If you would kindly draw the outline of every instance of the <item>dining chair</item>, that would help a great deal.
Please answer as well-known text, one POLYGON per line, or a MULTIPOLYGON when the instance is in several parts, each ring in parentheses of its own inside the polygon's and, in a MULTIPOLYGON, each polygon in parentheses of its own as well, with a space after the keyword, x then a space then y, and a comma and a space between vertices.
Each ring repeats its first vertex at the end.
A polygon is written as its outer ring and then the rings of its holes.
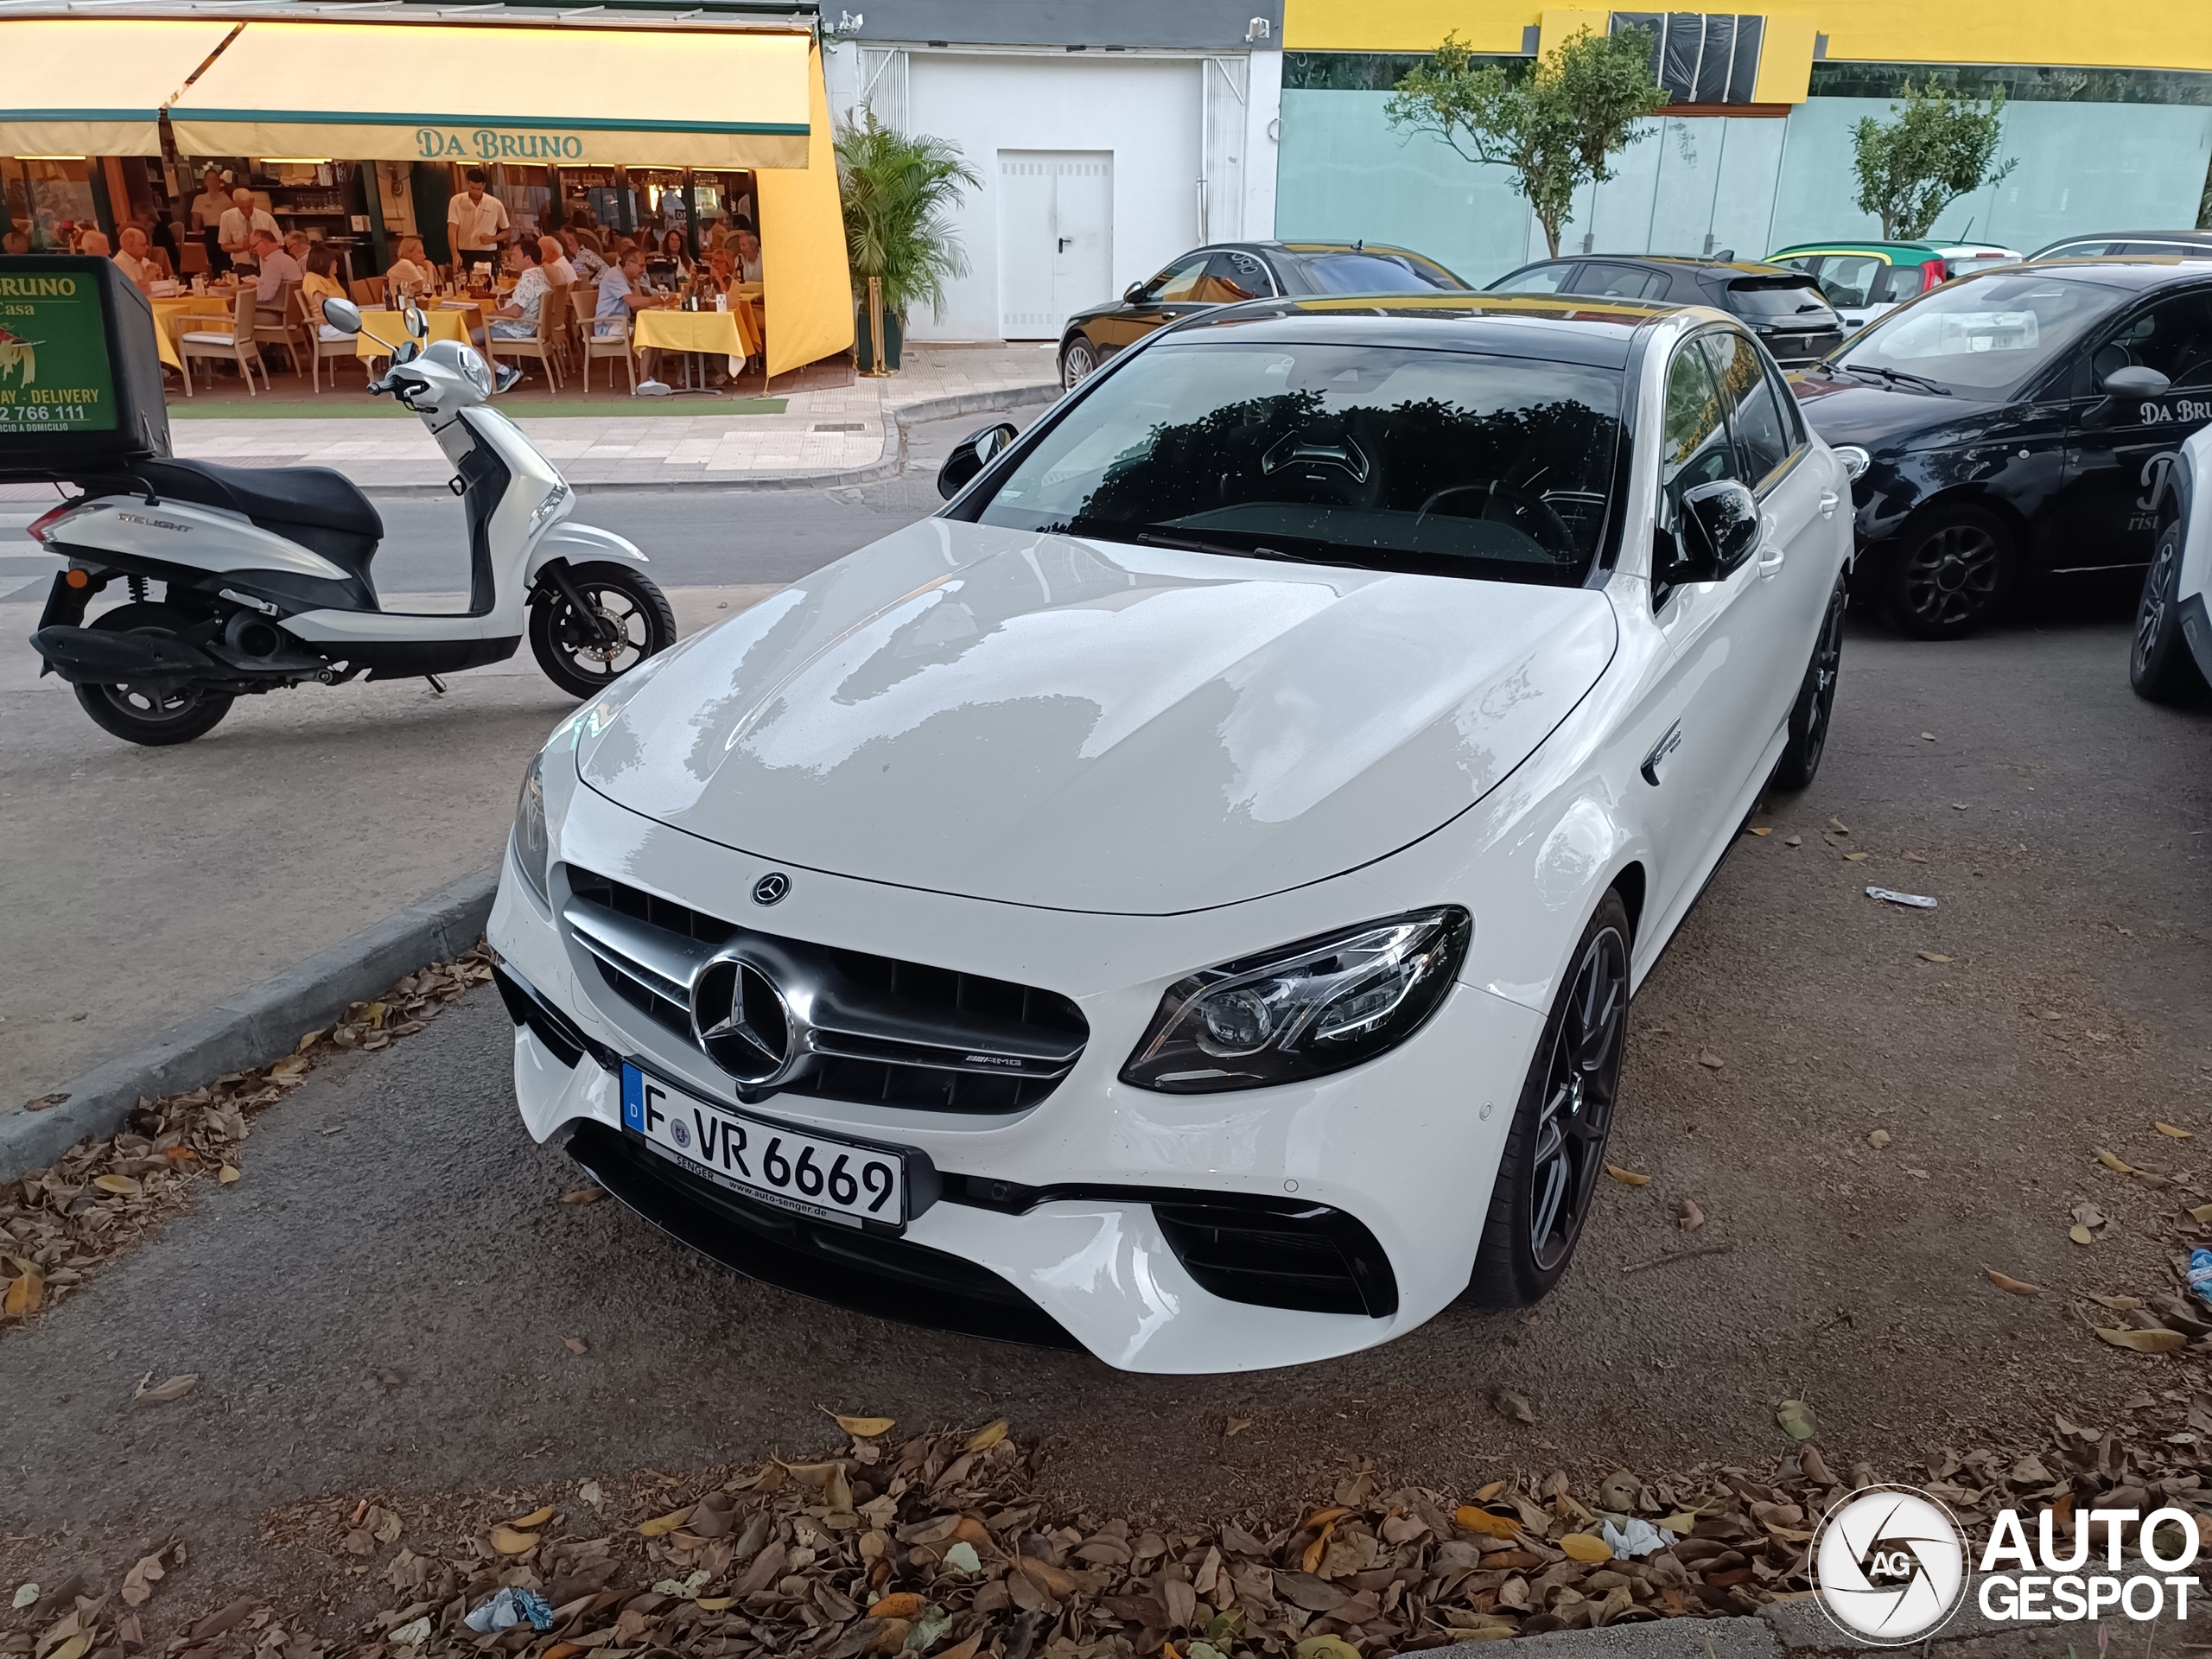
MULTIPOLYGON (((297 321, 304 339, 308 342, 315 393, 320 396, 320 372, 322 361, 341 359, 359 361, 357 339, 352 334, 344 333, 322 321, 319 301, 310 301, 303 292, 295 296, 299 315, 297 321)), ((334 368, 333 383, 334 391, 336 377, 334 368)))
MULTIPOLYGON (((597 293, 577 285, 580 290, 572 295, 572 303, 582 335, 582 372, 584 391, 588 393, 590 362, 595 359, 620 358, 627 363, 632 392, 635 392, 637 382, 636 360, 630 348, 631 323, 627 317, 607 320, 605 334, 598 334, 598 321, 593 314, 597 293)), ((612 372, 609 368, 609 391, 613 388, 612 372)))
POLYGON ((281 345, 285 348, 289 361, 296 375, 305 362, 297 332, 299 283, 292 281, 282 282, 278 296, 274 305, 259 305, 257 308, 253 337, 257 344, 281 345))
POLYGON ((563 373, 570 372, 573 367, 572 345, 575 334, 575 318, 570 296, 576 284, 551 283, 547 295, 541 302, 541 316, 554 319, 553 340, 559 354, 563 373))
MULTIPOLYGON (((226 331, 207 330, 181 333, 178 340, 179 355, 184 365, 187 395, 192 396, 191 370, 194 360, 199 357, 236 361, 251 397, 255 394, 251 376, 252 368, 259 368, 265 388, 270 385, 269 371, 258 351, 255 294, 251 285, 240 287, 234 299, 232 327, 226 331)), ((214 385, 211 368, 211 391, 214 385)))
POLYGON ((549 295, 541 298, 536 335, 523 339, 504 338, 494 329, 487 329, 489 354, 495 365, 502 357, 532 358, 539 361, 546 377, 548 397, 556 396, 560 389, 557 334, 561 321, 549 295))

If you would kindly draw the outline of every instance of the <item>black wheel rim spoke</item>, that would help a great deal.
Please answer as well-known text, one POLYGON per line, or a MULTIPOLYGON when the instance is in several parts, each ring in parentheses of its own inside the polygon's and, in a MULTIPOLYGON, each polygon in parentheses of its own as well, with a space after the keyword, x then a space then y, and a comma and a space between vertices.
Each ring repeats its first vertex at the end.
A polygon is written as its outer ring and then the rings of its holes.
POLYGON ((1627 999, 1626 950, 1618 933, 1608 927, 1592 940, 1578 962, 1548 1065, 1541 1109, 1528 1164, 1529 1243, 1538 1270, 1549 1272, 1570 1253, 1590 1211, 1618 1090, 1627 999))

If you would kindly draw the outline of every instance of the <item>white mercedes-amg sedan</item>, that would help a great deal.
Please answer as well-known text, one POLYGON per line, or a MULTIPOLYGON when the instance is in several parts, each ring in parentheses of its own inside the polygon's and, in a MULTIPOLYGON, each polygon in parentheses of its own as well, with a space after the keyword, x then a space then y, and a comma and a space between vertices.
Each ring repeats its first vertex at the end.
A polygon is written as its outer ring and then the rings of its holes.
POLYGON ((1633 995, 1764 791, 1803 788, 1821 759, 1836 680, 1852 521, 1846 465, 1804 426, 1772 362, 1733 320, 1709 310, 1545 297, 1456 295, 1254 302, 1197 317, 1119 355, 1023 434, 990 428, 957 448, 940 480, 946 506, 649 661, 563 724, 529 768, 492 923, 524 1122, 652 1224, 746 1274, 878 1315, 988 1336, 1078 1344, 1114 1367, 1216 1372, 1307 1362, 1384 1342, 1452 1306, 1531 1303, 1561 1278, 1599 1197, 1633 995))

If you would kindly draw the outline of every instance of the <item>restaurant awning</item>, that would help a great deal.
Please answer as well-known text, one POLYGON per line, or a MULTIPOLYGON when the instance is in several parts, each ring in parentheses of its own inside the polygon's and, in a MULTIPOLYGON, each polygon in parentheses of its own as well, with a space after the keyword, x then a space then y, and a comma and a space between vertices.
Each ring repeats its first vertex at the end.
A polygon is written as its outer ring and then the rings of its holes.
POLYGON ((135 20, 127 23, 72 18, 27 18, 0 21, 0 155, 34 156, 158 156, 158 111, 238 26, 232 21, 135 20))
MULTIPOLYGON (((186 155, 716 169, 806 168, 810 158, 809 35, 704 29, 251 21, 169 108, 176 148, 186 155)), ((148 25, 105 25, 118 38, 148 25)), ((88 56, 70 79, 82 84, 84 64, 107 60, 88 56)))

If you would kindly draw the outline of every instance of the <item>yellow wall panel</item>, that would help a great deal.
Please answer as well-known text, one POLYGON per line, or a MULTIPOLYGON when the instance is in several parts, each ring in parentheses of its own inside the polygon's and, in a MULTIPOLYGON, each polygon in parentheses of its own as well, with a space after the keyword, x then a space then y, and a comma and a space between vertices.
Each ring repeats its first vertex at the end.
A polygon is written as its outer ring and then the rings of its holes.
MULTIPOLYGON (((1821 0, 1808 7, 1805 0, 1716 0, 1715 9, 1768 14, 1777 19, 1807 17, 1814 32, 1827 35, 1830 60, 2041 65, 2212 70, 2212 4, 2203 0, 2117 0, 2089 6, 2075 0, 1821 0)), ((1289 49, 1416 52, 1431 50, 1453 30, 1480 52, 1516 52, 1523 27, 1539 22, 1540 8, 1507 0, 1287 0, 1283 42, 1289 49)), ((1656 0, 1632 0, 1629 9, 1661 10, 1656 0)))
POLYGON ((1603 10, 1548 10, 1542 14, 1540 54, 1550 54, 1580 31, 1586 29, 1593 35, 1603 35, 1609 28, 1609 12, 1603 10))
POLYGON ((1753 101, 1768 104, 1798 104, 1808 98, 1816 33, 1816 20, 1810 16, 1769 14, 1764 32, 1753 101))

